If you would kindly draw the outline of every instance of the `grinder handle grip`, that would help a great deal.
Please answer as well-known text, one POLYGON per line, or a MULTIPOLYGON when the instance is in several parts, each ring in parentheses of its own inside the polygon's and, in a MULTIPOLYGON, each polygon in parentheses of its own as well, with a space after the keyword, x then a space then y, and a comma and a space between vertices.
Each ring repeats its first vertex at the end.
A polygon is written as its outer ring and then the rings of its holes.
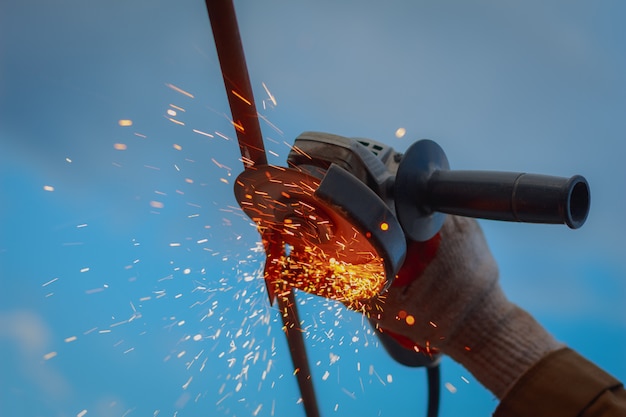
POLYGON ((587 218, 589 207, 589 186, 584 177, 577 175, 570 178, 534 174, 507 172, 438 170, 433 172, 427 181, 426 192, 423 201, 430 210, 451 214, 497 220, 552 224, 565 224, 574 229, 581 227, 587 218))

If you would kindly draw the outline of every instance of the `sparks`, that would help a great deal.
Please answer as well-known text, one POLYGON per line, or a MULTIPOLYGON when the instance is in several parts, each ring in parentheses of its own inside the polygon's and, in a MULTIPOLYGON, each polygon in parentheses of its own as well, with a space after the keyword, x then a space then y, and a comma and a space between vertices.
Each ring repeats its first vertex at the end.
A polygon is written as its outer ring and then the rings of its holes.
POLYGON ((194 98, 194 96, 190 93, 172 84, 166 83, 165 85, 169 88, 190 98, 194 98))
POLYGON ((47 286, 52 283, 58 280, 58 277, 56 277, 51 280, 41 285, 44 287, 47 286))
POLYGON ((220 168, 225 169, 229 171, 231 171, 231 168, 225 165, 220 163, 216 160, 213 158, 211 158, 211 160, 214 164, 220 168))
POLYGON ((185 123, 175 119, 171 117, 166 117, 168 120, 176 124, 184 126, 185 124, 185 123))
POLYGON ((57 352, 53 351, 52 352, 46 353, 43 357, 44 360, 49 360, 57 356, 57 352))
POLYGON ((232 124, 238 131, 243 132, 245 131, 245 129, 241 123, 236 122, 232 121, 232 124))
POLYGON ((457 388, 451 383, 449 382, 447 382, 444 384, 446 388, 449 392, 453 394, 457 392, 457 388))
POLYGON ((226 140, 230 140, 230 138, 222 133, 217 131, 216 130, 215 134, 220 137, 226 140))
POLYGON ((231 90, 231 93, 248 105, 250 106, 252 103, 244 97, 238 93, 234 90, 231 90))
MULTIPOLYGON (((283 135, 283 131, 276 126, 272 123, 264 116, 260 114, 257 114, 259 118, 263 120, 265 122, 273 129, 278 133, 281 135, 283 135)), ((275 141, 274 141, 270 138, 269 137, 265 139, 267 139, 276 143, 279 143, 275 141)))
POLYGON ((269 90, 265 83, 263 82, 262 81, 262 85, 268 96, 270 101, 272 102, 274 106, 277 106, 277 102, 275 98, 269 90))
POLYGON ((284 294, 288 287, 293 287, 306 292, 339 301, 356 310, 364 310, 369 299, 379 294, 385 283, 385 273, 382 259, 374 257, 368 257, 366 262, 352 263, 342 260, 339 252, 335 254, 336 258, 330 256, 317 247, 311 246, 292 250, 289 256, 281 256, 271 261, 276 269, 266 275, 266 278, 274 286, 275 294, 284 294))
POLYGON ((195 133, 206 136, 211 138, 215 137, 213 135, 196 129, 191 130, 195 133))

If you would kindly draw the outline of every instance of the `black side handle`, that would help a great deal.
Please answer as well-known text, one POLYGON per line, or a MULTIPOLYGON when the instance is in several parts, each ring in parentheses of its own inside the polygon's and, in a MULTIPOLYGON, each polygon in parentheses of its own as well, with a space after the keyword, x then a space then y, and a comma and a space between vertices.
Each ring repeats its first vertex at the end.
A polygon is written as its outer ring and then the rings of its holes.
POLYGON ((569 178, 533 174, 492 171, 470 171, 450 170, 448 160, 440 146, 430 140, 422 140, 411 145, 403 156, 397 171, 393 191, 397 215, 405 234, 413 240, 422 241, 427 240, 437 233, 444 221, 445 213, 469 217, 534 223, 565 224, 574 229, 581 227, 587 218, 590 206, 590 190, 586 179, 578 174, 569 178))
POLYGON ((574 229, 581 227, 587 218, 590 202, 589 186, 585 178, 579 175, 568 178, 534 174, 506 172, 438 170, 432 173, 427 183, 424 202, 430 210, 451 214, 497 220, 553 224, 565 224, 574 229))

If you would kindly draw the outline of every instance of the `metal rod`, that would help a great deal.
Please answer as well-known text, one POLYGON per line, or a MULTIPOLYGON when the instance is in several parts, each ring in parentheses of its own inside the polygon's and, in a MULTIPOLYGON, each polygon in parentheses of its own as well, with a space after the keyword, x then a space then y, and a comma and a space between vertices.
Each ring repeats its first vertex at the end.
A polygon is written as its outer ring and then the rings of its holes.
MULTIPOLYGON (((245 169, 250 169, 257 165, 267 164, 267 158, 249 77, 244 53, 232 0, 205 0, 210 20, 218 56, 233 120, 245 169)), ((277 299, 294 368, 307 417, 319 417, 319 413, 306 351, 303 335, 301 331, 294 290, 292 289, 285 295, 279 295, 277 299)), ((273 251, 282 250, 281 240, 270 244, 266 251, 269 257, 273 251)))
POLYGON ((205 0, 210 20, 215 43, 232 116, 232 122, 235 128, 244 165, 246 169, 256 165, 267 164, 267 158, 257 112, 254 99, 233 4, 231 0, 205 0))
POLYGON ((307 417, 318 417, 320 416, 310 370, 302 331, 300 327, 300 322, 296 304, 294 290, 292 289, 285 295, 279 294, 277 299, 290 351, 295 373, 297 379, 301 394, 305 411, 307 417))
POLYGON ((273 280, 280 272, 280 267, 272 261, 284 255, 284 243, 280 232, 270 229, 265 231, 262 237, 265 244, 267 257, 265 268, 265 279, 270 302, 277 301, 294 369, 301 394, 304 408, 307 417, 320 417, 305 345, 296 303, 294 289, 288 289, 281 285, 277 288, 273 280))

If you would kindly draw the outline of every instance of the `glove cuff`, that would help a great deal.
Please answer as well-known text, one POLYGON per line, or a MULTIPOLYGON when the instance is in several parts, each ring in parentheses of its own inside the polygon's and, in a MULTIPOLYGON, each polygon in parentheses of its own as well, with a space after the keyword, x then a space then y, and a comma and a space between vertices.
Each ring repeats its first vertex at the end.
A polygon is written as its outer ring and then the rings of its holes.
POLYGON ((463 323, 449 338, 442 351, 461 364, 498 398, 502 398, 506 393, 523 374, 547 354, 564 346, 553 338, 529 313, 508 301, 496 281, 469 313, 463 323))

